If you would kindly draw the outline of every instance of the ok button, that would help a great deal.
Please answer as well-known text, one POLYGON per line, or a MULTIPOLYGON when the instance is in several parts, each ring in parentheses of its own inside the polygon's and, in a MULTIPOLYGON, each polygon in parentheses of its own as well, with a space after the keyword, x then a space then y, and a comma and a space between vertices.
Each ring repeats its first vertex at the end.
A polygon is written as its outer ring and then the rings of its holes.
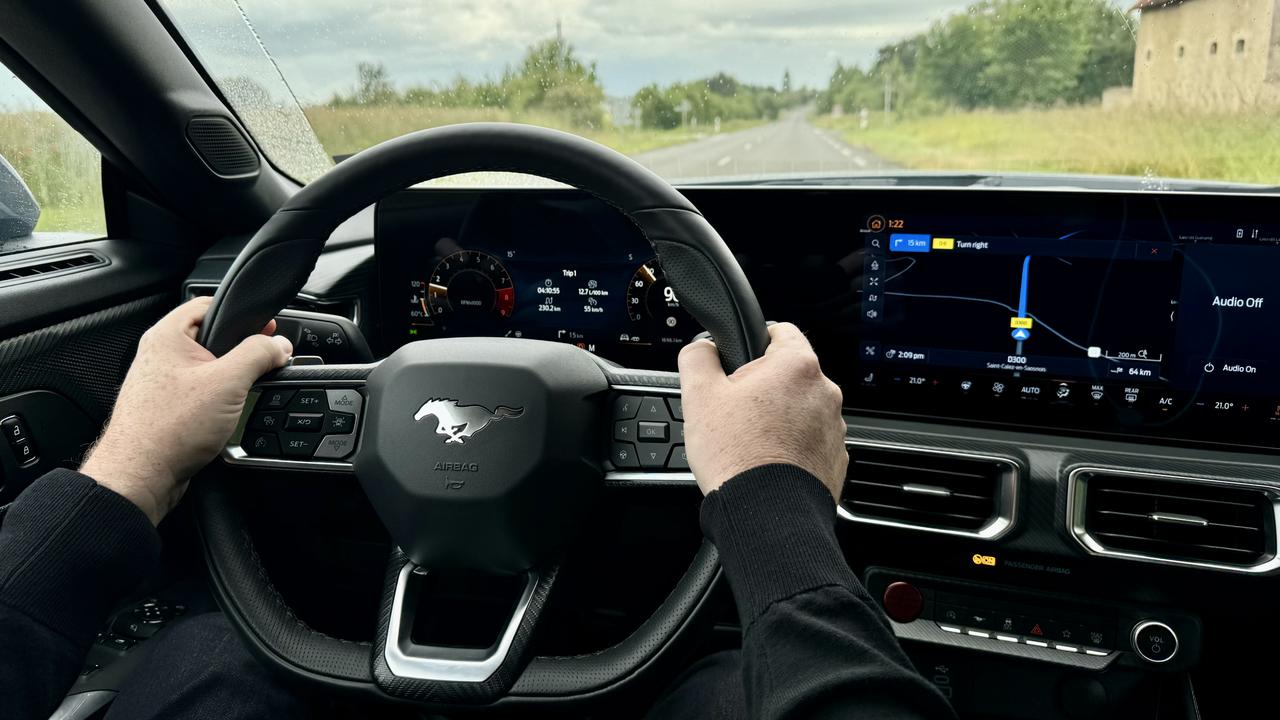
POLYGON ((669 427, 668 423, 662 422, 648 422, 642 421, 638 423, 637 437, 642 442, 667 442, 669 438, 669 427))

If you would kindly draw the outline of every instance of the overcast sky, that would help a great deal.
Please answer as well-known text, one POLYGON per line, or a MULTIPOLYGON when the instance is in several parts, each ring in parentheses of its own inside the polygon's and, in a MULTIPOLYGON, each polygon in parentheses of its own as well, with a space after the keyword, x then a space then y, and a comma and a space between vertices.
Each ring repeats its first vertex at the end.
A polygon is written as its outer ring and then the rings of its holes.
MULTIPOLYGON (((695 79, 723 70, 752 83, 779 84, 784 69, 790 69, 795 83, 824 87, 836 61, 867 63, 879 47, 926 28, 933 21, 964 8, 966 0, 857 0, 841 2, 814 0, 429 0, 241 0, 240 6, 302 102, 324 100, 336 90, 347 90, 354 84, 356 63, 369 60, 385 63, 397 85, 444 83, 461 74, 473 78, 500 73, 504 66, 518 62, 528 45, 555 35, 557 22, 583 59, 596 61, 607 94, 626 96, 647 83, 695 79)), ((233 63, 231 56, 248 53, 244 38, 230 28, 239 20, 235 0, 162 0, 163 4, 208 63, 233 63)))

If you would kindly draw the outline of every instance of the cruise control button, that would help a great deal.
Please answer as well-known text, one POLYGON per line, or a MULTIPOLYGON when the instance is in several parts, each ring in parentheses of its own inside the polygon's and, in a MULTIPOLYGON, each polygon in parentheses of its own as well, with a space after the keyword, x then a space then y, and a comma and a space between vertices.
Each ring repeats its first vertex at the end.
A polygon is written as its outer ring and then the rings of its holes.
POLYGON ((267 431, 276 431, 282 428, 284 424, 284 412, 271 412, 261 413, 261 412, 252 416, 248 425, 251 429, 267 431))
POLYGON ((336 459, 345 458, 354 450, 355 442, 355 435, 349 434, 345 435, 329 435, 324 437, 313 456, 318 459, 336 459))
POLYGON ((363 399, 359 392, 353 389, 332 389, 326 391, 328 407, 330 411, 358 414, 360 410, 363 399))
POLYGON ((314 414, 290 413, 285 424, 285 430, 304 432, 318 432, 322 427, 324 423, 324 414, 314 414))
POLYGON ((614 442, 611 451, 610 459, 614 466, 620 468, 634 468, 639 467, 639 461, 634 446, 628 442, 614 442))
POLYGON ((288 407, 289 411, 315 412, 324 410, 327 403, 325 391, 321 390, 301 390, 296 395, 288 407))
POLYGON ((615 423, 613 439, 620 441, 631 442, 636 439, 636 423, 632 421, 620 421, 615 423))
POLYGON ((616 398, 614 406, 614 420, 624 420, 633 419, 639 410, 641 398, 637 396, 631 396, 626 395, 616 398))
POLYGON ((354 431, 355 417, 353 414, 340 412, 330 412, 326 416, 323 432, 327 434, 348 434, 354 431))
POLYGON ((285 434, 280 436, 281 452, 288 457, 309 457, 313 455, 319 442, 316 436, 303 434, 285 434))
POLYGON ((639 420, 654 421, 665 421, 669 419, 665 403, 662 398, 656 397, 645 397, 641 402, 637 416, 639 420))
POLYGON ((672 449, 667 462, 667 468, 675 470, 689 470, 686 448, 684 445, 675 445, 672 449))
POLYGON ((665 466, 667 457, 669 451, 667 446, 663 445, 650 444, 648 445, 641 445, 638 449, 640 463, 643 468, 662 468, 665 466))
POLYGON ((246 434, 240 445, 249 455, 255 456, 274 457, 280 455, 280 446, 277 437, 271 433, 254 432, 246 434))
POLYGON ((292 398, 296 391, 292 389, 269 388, 264 390, 258 402, 257 406, 259 410, 271 410, 284 409, 292 398))
POLYGON ((682 398, 678 397, 671 398, 667 398, 667 402, 672 416, 675 420, 683 421, 682 398))
POLYGON ((667 442, 669 438, 668 433, 669 428, 667 423, 663 422, 653 422, 639 421, 637 436, 641 442, 667 442))

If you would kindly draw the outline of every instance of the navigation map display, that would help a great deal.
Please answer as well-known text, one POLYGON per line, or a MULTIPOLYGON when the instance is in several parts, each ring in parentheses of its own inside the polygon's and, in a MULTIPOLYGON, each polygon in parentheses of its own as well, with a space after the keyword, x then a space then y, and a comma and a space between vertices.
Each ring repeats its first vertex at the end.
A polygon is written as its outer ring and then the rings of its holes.
POLYGON ((1047 215, 1011 209, 1001 216, 913 212, 867 214, 858 231, 863 249, 859 286, 858 381, 870 405, 889 410, 913 410, 926 403, 945 413, 1091 427, 1143 428, 1158 433, 1181 427, 1183 434, 1230 435, 1233 440, 1255 441, 1280 431, 1280 387, 1274 337, 1280 332, 1280 296, 1273 298, 1280 270, 1280 226, 1195 219, 1174 222, 1153 203, 1149 215, 1122 204, 1108 214, 1047 215))

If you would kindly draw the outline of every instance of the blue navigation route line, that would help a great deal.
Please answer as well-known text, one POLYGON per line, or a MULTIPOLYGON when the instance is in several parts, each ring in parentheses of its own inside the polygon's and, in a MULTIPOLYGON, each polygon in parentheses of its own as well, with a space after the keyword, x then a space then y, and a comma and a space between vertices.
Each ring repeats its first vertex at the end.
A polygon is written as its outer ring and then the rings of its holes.
POLYGON ((1028 284, 1029 278, 1029 265, 1032 257, 1028 254, 1024 259, 1022 269, 1021 284, 1019 300, 1018 318, 1026 318, 1028 284))
MULTIPOLYGON (((1027 301, 1031 255, 1026 255, 1022 265, 1021 282, 1019 296, 1019 304, 1017 312, 1017 318, 1027 318, 1027 301)), ((1029 330, 1020 327, 1014 329, 1011 334, 1016 341, 1015 355, 1023 355, 1023 342, 1031 336, 1029 330)))

